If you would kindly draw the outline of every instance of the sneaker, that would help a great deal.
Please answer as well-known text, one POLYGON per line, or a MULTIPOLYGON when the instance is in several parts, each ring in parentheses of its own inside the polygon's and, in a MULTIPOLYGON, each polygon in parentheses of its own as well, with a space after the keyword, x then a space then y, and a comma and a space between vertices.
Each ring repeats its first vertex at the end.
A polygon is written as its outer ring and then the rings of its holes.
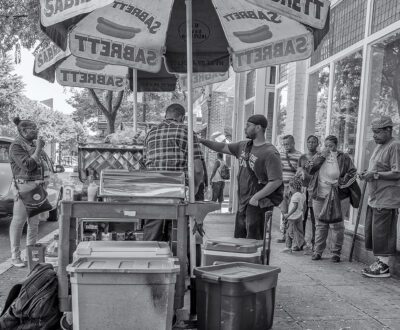
POLYGON ((340 256, 336 255, 334 255, 331 257, 331 261, 334 263, 339 263, 340 261, 340 256))
POLYGON ((375 259, 377 260, 369 266, 363 269, 362 272, 368 272, 366 271, 377 269, 375 268, 379 267, 379 259, 375 259))
POLYGON ((275 241, 278 243, 285 243, 286 241, 287 240, 283 237, 278 239, 275 241))
POLYGON ((304 255, 313 255, 314 249, 310 246, 306 245, 308 246, 305 246, 303 250, 304 250, 304 255))
POLYGON ((286 248, 282 250, 281 253, 292 253, 292 249, 290 248, 286 248))
POLYGON ((297 252, 302 250, 302 248, 297 247, 299 246, 294 246, 292 249, 292 250, 297 252))
POLYGON ((366 268, 362 271, 362 275, 372 278, 387 278, 391 276, 390 273, 389 266, 378 259, 376 262, 371 265, 371 266, 366 268))
POLYGON ((17 259, 12 259, 11 262, 14 267, 21 268, 26 267, 26 265, 24 261, 23 262, 21 258, 15 258, 17 259))
POLYGON ((311 259, 315 261, 317 260, 321 260, 321 255, 317 253, 315 253, 313 254, 311 259))

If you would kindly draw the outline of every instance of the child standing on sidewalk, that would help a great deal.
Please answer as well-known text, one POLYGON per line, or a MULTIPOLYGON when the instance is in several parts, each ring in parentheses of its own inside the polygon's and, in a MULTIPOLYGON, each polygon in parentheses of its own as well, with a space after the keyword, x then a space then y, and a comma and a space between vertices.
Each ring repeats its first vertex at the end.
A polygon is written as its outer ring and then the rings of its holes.
POLYGON ((291 195, 289 207, 289 213, 283 215, 283 219, 285 223, 287 229, 286 244, 286 248, 281 252, 287 252, 298 251, 302 250, 305 243, 304 237, 303 224, 303 210, 305 203, 305 195, 302 191, 302 182, 300 177, 296 176, 289 180, 289 187, 291 195))

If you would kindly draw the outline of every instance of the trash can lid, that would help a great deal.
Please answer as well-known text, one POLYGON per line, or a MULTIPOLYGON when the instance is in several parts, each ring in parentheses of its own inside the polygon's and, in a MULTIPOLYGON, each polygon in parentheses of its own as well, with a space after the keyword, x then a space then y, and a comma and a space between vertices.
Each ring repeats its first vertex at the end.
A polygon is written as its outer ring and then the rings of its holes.
POLYGON ((262 247, 263 243, 263 240, 247 239, 241 238, 221 237, 209 239, 205 242, 204 246, 204 250, 208 250, 228 252, 241 253, 256 253, 259 247, 262 247))
POLYGON ((175 273, 179 272, 180 268, 179 264, 176 264, 176 259, 172 258, 166 259, 136 259, 124 260, 113 258, 115 259, 94 259, 80 258, 67 267, 67 271, 71 273, 175 273))
POLYGON ((143 254, 143 256, 172 256, 169 246, 167 242, 143 241, 86 241, 78 244, 76 251, 77 257, 89 257, 95 254, 100 255, 106 253, 114 253, 118 254, 126 253, 143 254))
POLYGON ((257 279, 262 278, 266 276, 270 276, 277 275, 281 270, 280 268, 272 266, 256 264, 241 262, 235 262, 233 263, 228 263, 214 266, 210 266, 200 267, 194 269, 194 273, 197 277, 211 281, 216 282, 222 281, 227 282, 243 282, 257 279))

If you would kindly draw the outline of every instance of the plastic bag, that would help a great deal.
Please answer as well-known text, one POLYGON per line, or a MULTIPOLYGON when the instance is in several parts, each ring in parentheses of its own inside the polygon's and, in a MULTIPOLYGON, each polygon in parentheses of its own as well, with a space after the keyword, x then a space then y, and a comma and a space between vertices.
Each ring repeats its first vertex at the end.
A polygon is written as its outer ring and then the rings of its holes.
POLYGON ((338 187, 336 186, 332 186, 330 192, 325 200, 320 214, 318 220, 322 222, 327 224, 336 223, 343 221, 341 206, 341 202, 339 198, 338 187))

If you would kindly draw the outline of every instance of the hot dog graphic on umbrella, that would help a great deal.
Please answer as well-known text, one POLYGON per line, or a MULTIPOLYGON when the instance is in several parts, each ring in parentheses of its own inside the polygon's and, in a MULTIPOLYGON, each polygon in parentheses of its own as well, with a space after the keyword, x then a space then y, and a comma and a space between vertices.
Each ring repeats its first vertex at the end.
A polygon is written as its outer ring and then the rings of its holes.
POLYGON ((246 31, 241 31, 233 32, 233 35, 238 38, 241 42, 246 43, 255 43, 267 40, 273 37, 273 35, 271 31, 270 30, 268 25, 264 25, 254 29, 246 31))
POLYGON ((135 37, 135 35, 141 32, 141 29, 122 25, 113 22, 103 17, 98 17, 97 21, 97 25, 96 27, 97 31, 105 35, 121 39, 131 39, 135 37))
POLYGON ((75 65, 80 68, 83 69, 94 71, 98 71, 103 70, 106 66, 108 64, 100 62, 82 58, 76 58, 75 61, 75 65))

